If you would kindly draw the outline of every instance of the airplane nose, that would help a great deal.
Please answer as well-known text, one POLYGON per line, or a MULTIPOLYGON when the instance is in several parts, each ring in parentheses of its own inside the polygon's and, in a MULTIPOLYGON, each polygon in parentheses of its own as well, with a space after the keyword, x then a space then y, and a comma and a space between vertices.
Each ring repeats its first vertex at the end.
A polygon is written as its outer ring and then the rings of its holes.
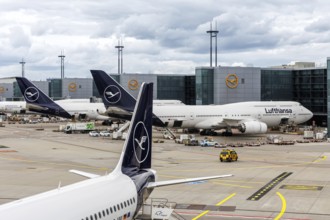
POLYGON ((308 115, 307 116, 307 120, 311 119, 313 116, 313 114, 310 110, 306 109, 306 111, 308 115))

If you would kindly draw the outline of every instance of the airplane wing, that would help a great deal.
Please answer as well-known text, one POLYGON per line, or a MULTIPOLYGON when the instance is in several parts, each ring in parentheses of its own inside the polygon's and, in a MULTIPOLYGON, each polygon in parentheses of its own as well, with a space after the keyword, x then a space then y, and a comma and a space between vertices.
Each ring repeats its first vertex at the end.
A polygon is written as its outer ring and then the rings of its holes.
POLYGON ((234 176, 231 174, 227 174, 229 175, 210 176, 207 177, 191 178, 184 179, 172 180, 165 181, 151 182, 147 185, 147 188, 152 188, 164 186, 179 184, 191 182, 206 180, 221 178, 224 178, 234 176))
POLYGON ((237 126, 237 125, 242 123, 242 122, 246 121, 246 119, 236 118, 223 118, 222 123, 224 123, 230 126, 237 126))
POLYGON ((69 172, 74 173, 78 175, 86 177, 91 179, 94 178, 99 177, 100 175, 89 173, 83 171, 75 170, 69 170, 69 172))

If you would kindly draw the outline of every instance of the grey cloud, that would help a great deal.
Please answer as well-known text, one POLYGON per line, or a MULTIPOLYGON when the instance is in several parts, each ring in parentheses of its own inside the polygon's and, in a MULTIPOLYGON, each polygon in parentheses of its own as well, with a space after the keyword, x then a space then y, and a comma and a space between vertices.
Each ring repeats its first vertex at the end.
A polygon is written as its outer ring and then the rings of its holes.
POLYGON ((305 30, 308 32, 318 33, 322 33, 330 31, 330 27, 329 18, 328 16, 326 17, 320 18, 313 22, 309 25, 305 27, 305 30))
POLYGON ((0 43, 2 49, 0 56, 6 62, 0 63, 5 66, 9 63, 16 65, 23 56, 28 60, 27 66, 32 73, 40 72, 47 75, 58 74, 59 60, 57 56, 61 50, 65 50, 67 70, 73 76, 87 75, 90 68, 106 68, 111 71, 116 71, 117 52, 114 47, 117 43, 118 38, 122 37, 125 46, 124 53, 124 71, 139 72, 165 71, 176 72, 191 71, 195 65, 208 64, 209 42, 209 36, 205 33, 209 29, 210 21, 217 21, 219 29, 218 45, 219 57, 225 64, 240 63, 254 63, 258 65, 267 65, 273 59, 275 64, 300 58, 304 54, 309 54, 312 62, 316 53, 325 53, 316 49, 303 52, 302 48, 314 48, 313 44, 322 44, 324 48, 328 48, 330 32, 326 14, 330 9, 327 1, 305 1, 303 5, 300 0, 266 0, 262 1, 250 0, 245 1, 237 0, 207 0, 203 1, 179 0, 160 1, 102 0, 94 1, 84 0, 78 1, 50 0, 44 1, 28 0, 19 0, 15 1, 3 0, 0 4, 0 43), (268 56, 264 55, 274 51, 290 51, 268 56), (314 19, 317 14, 320 19, 314 19))

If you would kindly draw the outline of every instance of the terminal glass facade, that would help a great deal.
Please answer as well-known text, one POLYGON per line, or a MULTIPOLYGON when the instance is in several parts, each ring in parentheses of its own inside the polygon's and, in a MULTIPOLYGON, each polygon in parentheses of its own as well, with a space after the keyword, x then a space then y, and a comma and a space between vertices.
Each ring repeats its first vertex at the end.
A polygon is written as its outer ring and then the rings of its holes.
POLYGON ((184 103, 188 105, 195 105, 196 101, 195 83, 196 78, 193 74, 193 76, 185 76, 185 101, 184 103))
POLYGON ((165 75, 167 76, 157 76, 157 99, 164 100, 170 100, 174 99, 176 100, 180 100, 185 103, 186 99, 185 94, 185 77, 184 75, 180 76, 176 75, 176 76, 165 75))
POLYGON ((13 100, 17 101, 24 100, 21 92, 17 82, 14 82, 13 85, 13 100))
POLYGON ((300 103, 305 107, 312 111, 314 115, 312 119, 318 126, 325 126, 327 123, 327 89, 326 80, 327 74, 326 69, 318 68, 311 69, 262 69, 261 82, 261 101, 296 101, 300 103))
POLYGON ((214 68, 208 68, 202 67, 204 68, 196 68, 196 78, 195 82, 196 100, 196 104, 199 105, 203 105, 214 104, 214 68))
POLYGON ((292 75, 292 70, 262 69, 261 72, 261 101, 291 101, 293 100, 292 75))
MULTIPOLYGON (((327 128, 329 133, 330 130, 330 57, 328 57, 327 60, 327 80, 326 78, 327 86, 327 128)), ((328 133, 328 138, 329 136, 329 135, 328 133)))
POLYGON ((51 97, 55 100, 61 99, 63 98, 62 91, 62 80, 60 79, 51 79, 49 85, 49 96, 51 97))
POLYGON ((315 116, 325 116, 327 111, 327 94, 326 75, 327 77, 326 69, 309 69, 305 70, 293 70, 294 84, 294 100, 298 101, 307 108, 313 112, 315 116))

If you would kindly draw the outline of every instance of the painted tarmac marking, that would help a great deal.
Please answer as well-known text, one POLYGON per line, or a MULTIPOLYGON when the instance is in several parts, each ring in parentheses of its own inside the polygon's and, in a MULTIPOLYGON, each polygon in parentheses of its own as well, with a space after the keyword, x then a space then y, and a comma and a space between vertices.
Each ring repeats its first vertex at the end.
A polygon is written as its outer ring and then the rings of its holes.
POLYGON ((312 162, 315 163, 326 160, 327 158, 327 156, 322 156, 319 158, 312 162))
POLYGON ((281 189, 294 190, 304 190, 319 191, 323 189, 323 186, 311 185, 283 185, 279 188, 281 189))
POLYGON ((274 220, 278 220, 282 217, 286 210, 286 201, 282 194, 278 192, 276 194, 279 196, 282 202, 282 206, 281 211, 274 219, 274 220))
POLYGON ((264 186, 261 188, 251 196, 246 200, 257 201, 260 199, 265 195, 277 185, 286 178, 292 174, 292 172, 284 172, 272 180, 264 186))
MULTIPOLYGON (((230 195, 223 200, 216 204, 216 206, 220 206, 230 199, 237 194, 235 193, 234 193, 230 195)), ((196 220, 208 213, 210 210, 207 210, 203 212, 191 220, 196 220)))

